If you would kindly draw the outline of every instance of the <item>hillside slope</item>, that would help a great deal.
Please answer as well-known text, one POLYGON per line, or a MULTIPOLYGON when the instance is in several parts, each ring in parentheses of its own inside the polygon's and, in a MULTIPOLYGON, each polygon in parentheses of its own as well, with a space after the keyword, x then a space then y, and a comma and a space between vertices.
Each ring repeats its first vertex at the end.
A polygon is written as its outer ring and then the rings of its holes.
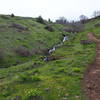
POLYGON ((36 53, 39 56, 37 57, 44 55, 47 49, 51 48, 53 45, 61 41, 62 37, 63 39, 62 34, 60 30, 59 32, 61 25, 51 24, 53 23, 46 22, 46 24, 42 24, 38 22, 37 23, 37 19, 30 18, 16 17, 12 17, 5 15, 1 15, 0 18, 0 55, 0 67, 8 67, 14 65, 20 64, 30 60, 33 59, 37 59, 36 53), (50 26, 51 30, 51 31, 45 28, 45 27, 50 26))
MULTIPOLYGON (((0 36, 0 47, 4 49, 3 50, 5 53, 5 62, 7 63, 0 63, 1 65, 6 67, 7 66, 9 68, 1 68, 0 71, 0 100, 53 100, 85 100, 84 92, 83 91, 82 84, 84 72, 89 64, 94 60, 95 56, 95 43, 88 44, 84 45, 79 42, 82 40, 87 40, 87 34, 88 32, 92 32, 96 33, 95 35, 99 36, 99 27, 95 27, 93 26, 98 23, 100 22, 97 19, 97 23, 93 23, 92 26, 95 28, 89 27, 88 27, 91 23, 92 22, 88 22, 86 25, 86 29, 84 32, 78 33, 74 35, 70 33, 69 38, 69 40, 67 41, 55 51, 48 57, 53 58, 55 58, 49 61, 44 61, 40 58, 45 56, 44 51, 50 48, 59 43, 60 43, 63 38, 62 33, 59 29, 63 28, 63 26, 61 25, 53 24, 52 27, 53 27, 55 31, 51 32, 50 32, 45 29, 44 30, 45 24, 41 24, 37 22, 36 23, 36 19, 29 19, 18 17, 11 18, 7 17, 10 19, 6 19, 2 18, 0 20, 1 26, 4 25, 1 29, 0 36), (16 47, 20 47, 18 46, 23 46, 29 50, 33 50, 35 48, 35 54, 34 52, 32 56, 26 56, 24 57, 20 55, 16 54, 17 53, 11 50, 15 50, 16 47), (16 23, 22 25, 20 26, 24 26, 25 30, 20 32, 19 30, 8 26, 13 24, 11 23, 16 23), (17 60, 21 61, 21 63, 15 64, 17 60), (37 50, 38 51, 39 50, 40 51, 36 53, 37 50), (6 28, 3 27, 6 26, 6 28)), ((69 34, 66 31, 65 34, 69 34)))

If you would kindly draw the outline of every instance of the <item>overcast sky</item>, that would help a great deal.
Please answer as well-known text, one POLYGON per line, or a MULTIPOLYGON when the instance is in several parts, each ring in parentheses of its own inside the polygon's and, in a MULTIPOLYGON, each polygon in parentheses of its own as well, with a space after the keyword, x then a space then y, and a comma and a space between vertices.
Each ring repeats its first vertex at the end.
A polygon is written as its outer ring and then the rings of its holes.
POLYGON ((27 16, 36 17, 40 15, 44 18, 46 19, 51 18, 53 20, 54 20, 62 16, 64 16, 69 20, 77 20, 79 16, 83 14, 88 16, 89 17, 91 16, 94 11, 99 10, 100 10, 100 0, 0 0, 0 14, 9 14, 14 13, 15 15, 22 16, 27 16))

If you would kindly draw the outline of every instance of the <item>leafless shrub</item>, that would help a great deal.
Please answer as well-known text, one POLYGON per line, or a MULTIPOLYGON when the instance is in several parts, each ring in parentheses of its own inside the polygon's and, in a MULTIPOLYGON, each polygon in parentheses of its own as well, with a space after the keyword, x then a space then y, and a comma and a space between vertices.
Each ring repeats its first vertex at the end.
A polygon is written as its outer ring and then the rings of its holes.
POLYGON ((93 26, 97 27, 100 27, 100 23, 98 23, 93 26))
POLYGON ((54 31, 53 27, 50 25, 46 25, 44 28, 49 31, 52 32, 54 31))
POLYGON ((58 55, 54 56, 56 55, 48 55, 50 56, 45 56, 44 61, 52 61, 62 59, 64 58, 58 55))
POLYGON ((20 24, 12 23, 9 27, 15 28, 20 30, 27 31, 28 29, 28 28, 21 25, 20 24))
POLYGON ((22 46, 21 46, 17 48, 16 47, 15 52, 21 56, 28 57, 32 55, 31 52, 32 51, 30 51, 26 48, 22 46))
POLYGON ((68 23, 67 19, 65 17, 61 17, 55 21, 57 22, 55 23, 60 24, 64 24, 68 23))
POLYGON ((88 40, 81 40, 82 41, 79 43, 83 44, 89 44, 94 43, 92 41, 88 40))
POLYGON ((31 52, 32 55, 37 54, 49 55, 48 54, 48 49, 40 48, 36 49, 33 49, 31 52))
POLYGON ((77 33, 80 32, 79 29, 69 28, 63 28, 63 31, 71 33, 72 31, 72 33, 77 32, 77 33))
POLYGON ((77 33, 78 32, 84 31, 84 24, 83 24, 79 22, 73 22, 75 23, 71 23, 71 25, 74 31, 75 29, 77 33))
POLYGON ((86 21, 87 23, 88 17, 84 15, 82 15, 78 18, 80 18, 80 21, 83 25, 86 21))
POLYGON ((62 17, 56 20, 57 25, 58 24, 62 24, 65 25, 65 28, 62 29, 62 31, 71 32, 79 32, 84 31, 84 25, 81 21, 82 21, 84 20, 85 22, 87 19, 87 17, 83 15, 82 14, 81 19, 82 20, 80 21, 74 22, 76 21, 69 21, 71 22, 67 21, 68 20, 64 17, 62 17))
POLYGON ((99 16, 100 18, 100 11, 98 10, 99 11, 94 11, 93 13, 93 17, 98 17, 99 16))
POLYGON ((84 31, 84 25, 78 22, 75 23, 70 23, 70 27, 68 28, 63 28, 63 31, 71 33, 72 32, 73 33, 78 32, 76 33, 84 31))

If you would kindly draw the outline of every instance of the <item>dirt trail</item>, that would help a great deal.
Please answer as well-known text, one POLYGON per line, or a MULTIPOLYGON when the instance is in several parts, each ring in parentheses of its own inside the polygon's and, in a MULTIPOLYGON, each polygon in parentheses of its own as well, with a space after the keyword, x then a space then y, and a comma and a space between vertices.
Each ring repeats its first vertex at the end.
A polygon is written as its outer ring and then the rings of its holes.
POLYGON ((94 36, 92 35, 94 34, 89 33, 88 36, 89 39, 95 42, 96 42, 96 56, 95 60, 88 68, 86 72, 84 78, 85 88, 86 98, 87 96, 86 100, 100 100, 100 40, 99 40, 94 36))

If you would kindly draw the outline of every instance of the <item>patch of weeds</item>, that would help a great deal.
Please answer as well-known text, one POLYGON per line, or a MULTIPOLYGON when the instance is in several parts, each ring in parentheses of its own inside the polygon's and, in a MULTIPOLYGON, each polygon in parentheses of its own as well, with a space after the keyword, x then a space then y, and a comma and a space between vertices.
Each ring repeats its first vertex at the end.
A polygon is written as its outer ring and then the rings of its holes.
POLYGON ((37 82, 41 81, 41 78, 37 76, 33 76, 30 74, 26 74, 28 73, 24 74, 20 74, 19 76, 16 77, 18 78, 15 78, 15 81, 24 83, 29 82, 37 82))
POLYGON ((42 93, 43 92, 37 89, 29 89, 25 91, 25 95, 24 100, 43 100, 42 93))
POLYGON ((81 69, 76 67, 72 69, 74 71, 72 72, 80 73, 81 71, 81 69))
POLYGON ((46 25, 44 28, 49 31, 52 32, 54 31, 53 27, 50 25, 46 25))

